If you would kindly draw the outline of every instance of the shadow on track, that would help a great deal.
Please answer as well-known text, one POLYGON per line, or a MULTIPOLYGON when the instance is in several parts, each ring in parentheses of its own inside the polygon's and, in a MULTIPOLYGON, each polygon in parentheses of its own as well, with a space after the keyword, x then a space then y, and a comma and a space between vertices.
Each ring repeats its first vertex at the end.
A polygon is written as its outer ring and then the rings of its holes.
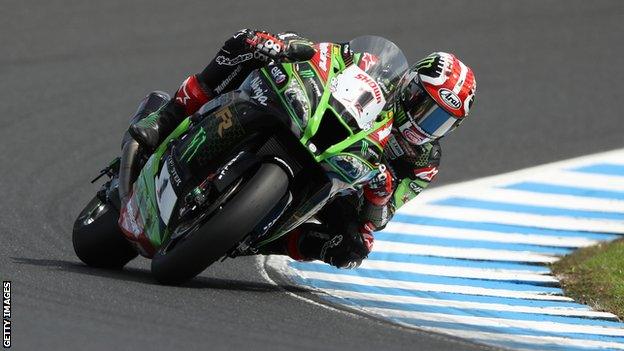
MULTIPOLYGON (((95 268, 87 266, 78 262, 54 259, 44 259, 20 257, 10 257, 17 264, 54 268, 61 271, 101 277, 132 282, 136 282, 153 285, 158 285, 153 278, 149 270, 127 267, 121 270, 115 270, 95 268)), ((182 288, 205 289, 215 289, 248 292, 281 292, 285 291, 299 293, 309 292, 309 290, 302 287, 290 285, 276 285, 265 283, 207 277, 199 276, 180 286, 182 288)))

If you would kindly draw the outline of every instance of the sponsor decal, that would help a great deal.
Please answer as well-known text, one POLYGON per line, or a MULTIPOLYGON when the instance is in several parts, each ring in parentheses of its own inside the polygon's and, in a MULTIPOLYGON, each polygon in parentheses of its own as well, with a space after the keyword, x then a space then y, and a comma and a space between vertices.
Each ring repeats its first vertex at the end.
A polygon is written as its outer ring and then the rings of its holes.
POLYGON ((171 156, 169 156, 167 160, 168 169, 169 169, 171 177, 176 187, 179 187, 181 183, 181 179, 175 167, 173 160, 171 156))
POLYGON ((279 218, 279 216, 273 219, 268 223, 264 226, 263 227, 261 231, 264 233, 276 223, 279 218))
POLYGON ((314 73, 311 69, 307 69, 305 70, 299 71, 299 75, 303 78, 312 78, 314 77, 314 73))
POLYGON ((325 258, 327 250, 335 247, 339 246, 343 239, 343 235, 336 235, 330 240, 326 241, 322 248, 320 255, 321 260, 325 261, 325 258))
POLYGON ((231 127, 233 123, 232 120, 232 115, 231 110, 227 107, 215 113, 215 117, 219 118, 221 120, 218 126, 218 134, 222 139, 223 135, 223 132, 231 127))
POLYGON ((439 90, 438 94, 442 101, 448 106, 454 109, 458 109, 462 107, 462 103, 458 96, 452 91, 448 89, 443 88, 439 90))
POLYGON ((244 29, 240 30, 233 35, 233 38, 237 38, 241 36, 242 35, 248 34, 248 31, 244 29))
POLYGON ((270 60, 270 58, 266 55, 258 51, 255 51, 253 55, 254 59, 267 62, 266 61, 270 60))
POLYGON ((241 72, 242 68, 239 64, 231 74, 227 77, 214 89, 215 93, 220 94, 235 77, 241 72))
POLYGON ((292 37, 296 37, 298 36, 294 33, 290 32, 286 33, 281 33, 277 35, 278 38, 283 40, 284 39, 292 37))
POLYGON ((336 77, 332 77, 331 81, 330 82, 330 90, 333 94, 334 93, 337 91, 338 81, 336 77))
POLYGON ((11 338, 12 334, 11 323, 11 281, 3 281, 3 293, 2 297, 3 303, 3 348, 11 348, 11 338))
POLYGON ((272 77, 274 82, 278 85, 282 84, 286 79, 286 76, 279 66, 273 66, 270 71, 272 77))
POLYGON ((446 72, 447 74, 450 67, 449 66, 449 61, 451 58, 444 55, 433 54, 416 63, 416 67, 418 71, 421 75, 424 81, 431 82, 435 85, 440 85, 447 80, 446 72))
POLYGON ((363 53, 361 58, 360 60, 359 67, 363 69, 364 71, 368 71, 368 70, 379 62, 379 60, 376 56, 369 53, 363 53))
POLYGON ((388 87, 384 82, 380 82, 378 83, 379 85, 386 95, 389 95, 391 93, 391 89, 389 88, 388 87))
POLYGON ((121 219, 119 223, 120 227, 122 228, 128 239, 133 240, 138 240, 139 236, 143 233, 143 226, 142 222, 136 201, 134 193, 122 209, 121 215, 121 219))
POLYGON ((253 58, 255 56, 251 53, 245 53, 232 58, 226 56, 222 56, 222 55, 216 57, 216 60, 217 64, 224 66, 235 66, 240 64, 253 58))
POLYGON ((342 56, 343 58, 347 58, 351 57, 352 54, 351 49, 349 44, 347 43, 342 46, 342 56))
POLYGON ((401 202, 404 204, 411 200, 412 197, 411 196, 409 193, 404 193, 406 194, 403 194, 401 198, 401 202))
POLYGON ((217 178, 219 180, 223 179, 223 178, 229 169, 229 167, 233 165, 240 157, 244 152, 245 151, 241 151, 222 168, 217 178))
POLYGON ((378 115, 382 112, 385 100, 377 83, 357 66, 351 65, 340 74, 336 76, 337 82, 331 82, 334 98, 344 106, 346 111, 352 115, 360 128, 364 130, 368 130, 373 127, 373 124, 378 115), (335 89, 332 85, 336 84, 335 89))
POLYGON ((403 150, 397 141, 394 135, 390 136, 388 140, 389 150, 388 156, 393 160, 399 157, 404 155, 404 151, 403 150))
POLYGON ((436 56, 429 56, 416 63, 417 70, 418 69, 420 69, 431 68, 435 62, 436 56))
POLYGON ((377 103, 382 103, 382 99, 383 97, 381 91, 378 84, 366 74, 360 73, 354 76, 356 77, 355 78, 364 82, 370 87, 372 88, 373 92, 375 98, 377 103))
POLYGON ((392 125, 393 124, 389 123, 387 124, 376 132, 376 137, 381 143, 385 143, 384 139, 385 140, 391 133, 392 125))
POLYGON ((187 85, 191 77, 188 77, 182 84, 181 88, 180 89, 184 95, 185 96, 178 96, 176 97, 176 101, 185 106, 186 106, 188 100, 190 100, 190 97, 187 91, 187 85))
POLYGON ((376 129, 374 133, 372 134, 371 135, 371 139, 379 143, 382 148, 384 148, 387 143, 392 131, 393 122, 394 121, 390 120, 382 126, 376 129))
POLYGON ((407 140, 410 144, 415 145, 420 145, 429 140, 425 135, 417 131, 417 126, 413 125, 410 121, 400 126, 399 129, 401 133, 405 140, 407 140))
POLYGON ((329 50, 329 43, 323 43, 319 45, 319 53, 320 57, 319 58, 318 67, 325 72, 327 72, 328 68, 329 50))
POLYGON ((405 128, 402 132, 403 137, 411 143, 414 144, 420 144, 422 143, 424 139, 417 133, 413 130, 409 128, 405 128))
POLYGON ((353 53, 348 43, 344 44, 342 44, 342 50, 341 54, 346 67, 349 66, 353 64, 353 53))
POLYGON ((254 94, 250 97, 255 100, 260 104, 267 107, 267 103, 268 99, 265 95, 267 91, 261 87, 261 81, 260 77, 257 76, 250 82, 250 86, 254 94))
POLYGON ((415 193, 418 194, 424 189, 418 185, 415 181, 411 181, 409 184, 409 188, 415 193))
POLYGON ((368 148, 367 150, 367 154, 371 156, 372 156, 377 159, 378 158, 380 157, 379 153, 378 153, 372 148, 368 148))
POLYGON ((118 224, 123 234, 132 244, 143 257, 152 257, 155 252, 155 250, 150 241, 145 234, 144 229, 143 221, 137 204, 137 200, 135 194, 133 194, 130 199, 122 208, 120 212, 120 218, 118 224))
POLYGON ((419 168, 414 170, 414 173, 416 177, 426 181, 428 182, 432 181, 435 176, 436 176, 438 172, 438 168, 436 167, 425 167, 423 168, 419 168))
POLYGON ((402 108, 398 108, 398 109, 396 112, 395 119, 396 125, 402 125, 408 122, 407 116, 405 110, 402 108))
POLYGON ((285 99, 290 106, 298 117, 306 124, 310 114, 310 107, 307 99, 305 95, 302 90, 295 88, 288 88, 284 93, 285 99))
POLYGON ((319 97, 322 95, 321 92, 321 91, 316 81, 317 80, 311 79, 310 78, 309 82, 312 88, 313 89, 316 96, 319 97))
POLYGON ((199 130, 194 136, 190 143, 186 148, 184 152, 180 158, 184 159, 188 162, 194 157, 200 147, 206 140, 206 132, 202 126, 199 130))
POLYGON ((321 43, 316 46, 316 53, 311 60, 311 62, 316 68, 318 75, 321 79, 321 80, 326 81, 328 77, 329 70, 331 66, 331 43, 321 43))

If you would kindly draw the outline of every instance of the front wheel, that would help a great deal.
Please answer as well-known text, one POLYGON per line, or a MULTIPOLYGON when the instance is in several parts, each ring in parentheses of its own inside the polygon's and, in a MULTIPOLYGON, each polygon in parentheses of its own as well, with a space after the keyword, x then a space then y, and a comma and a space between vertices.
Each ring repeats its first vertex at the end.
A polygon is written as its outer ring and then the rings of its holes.
POLYGON ((104 202, 96 195, 82 211, 74 223, 72 239, 74 250, 79 259, 90 266, 104 268, 120 269, 131 260, 138 256, 137 252, 132 246, 124 237, 119 228, 117 223, 119 215, 117 211, 111 207, 108 203, 104 202))
POLYGON ((240 185, 240 189, 219 211, 200 227, 170 249, 166 245, 158 251, 152 259, 151 268, 153 274, 157 281, 164 284, 180 284, 194 277, 222 256, 256 227, 260 221, 266 217, 288 190, 288 176, 278 165, 267 163, 261 166, 254 176, 244 183, 240 185))

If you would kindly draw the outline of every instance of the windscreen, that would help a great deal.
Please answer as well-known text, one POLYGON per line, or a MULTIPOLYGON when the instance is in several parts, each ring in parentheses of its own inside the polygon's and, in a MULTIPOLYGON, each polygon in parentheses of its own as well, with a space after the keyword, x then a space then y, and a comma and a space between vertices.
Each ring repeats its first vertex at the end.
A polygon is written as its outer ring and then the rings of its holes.
POLYGON ((353 52, 361 54, 360 61, 360 65, 366 73, 380 85, 384 93, 386 104, 393 103, 397 93, 397 87, 400 80, 409 67, 407 60, 399 47, 392 42, 384 38, 377 36, 361 36, 350 41, 350 47, 353 52))

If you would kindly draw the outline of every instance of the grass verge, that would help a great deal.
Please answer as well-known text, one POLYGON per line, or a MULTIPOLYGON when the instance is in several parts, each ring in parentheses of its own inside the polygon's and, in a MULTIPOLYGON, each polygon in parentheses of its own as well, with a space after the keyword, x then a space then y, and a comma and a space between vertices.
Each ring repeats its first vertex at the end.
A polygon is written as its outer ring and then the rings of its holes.
POLYGON ((566 294, 578 301, 589 305, 597 310, 610 312, 624 319, 624 238, 608 243, 602 243, 595 246, 580 249, 554 263, 551 268, 556 276, 561 280, 563 288, 566 294))

